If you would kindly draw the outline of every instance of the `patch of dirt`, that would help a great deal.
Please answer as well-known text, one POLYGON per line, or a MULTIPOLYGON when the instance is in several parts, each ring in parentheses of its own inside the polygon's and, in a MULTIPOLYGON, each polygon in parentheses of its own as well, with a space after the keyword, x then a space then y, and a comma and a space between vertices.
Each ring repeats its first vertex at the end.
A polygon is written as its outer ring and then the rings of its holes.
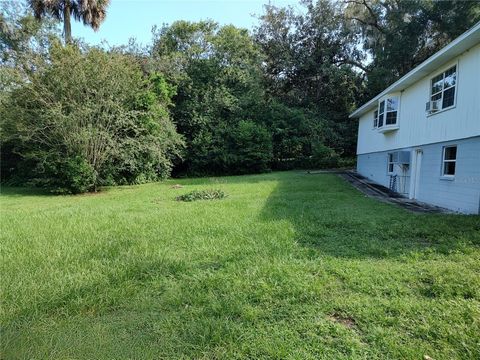
POLYGON ((355 328, 357 324, 356 323, 354 319, 350 317, 347 317, 337 313, 334 313, 328 317, 330 320, 336 323, 342 324, 344 326, 350 329, 355 328))
POLYGON ((178 189, 183 188, 183 186, 179 184, 176 184, 170 187, 173 189, 178 189))

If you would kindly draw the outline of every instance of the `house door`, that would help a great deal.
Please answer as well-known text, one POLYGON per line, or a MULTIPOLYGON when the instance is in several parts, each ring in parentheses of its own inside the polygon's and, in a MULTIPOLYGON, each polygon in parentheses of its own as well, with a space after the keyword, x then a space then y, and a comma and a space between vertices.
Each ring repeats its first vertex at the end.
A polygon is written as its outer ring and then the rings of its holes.
POLYGON ((415 149, 413 152, 413 157, 411 173, 410 190, 409 198, 413 199, 417 199, 419 194, 420 180, 420 173, 423 154, 423 149, 415 149))

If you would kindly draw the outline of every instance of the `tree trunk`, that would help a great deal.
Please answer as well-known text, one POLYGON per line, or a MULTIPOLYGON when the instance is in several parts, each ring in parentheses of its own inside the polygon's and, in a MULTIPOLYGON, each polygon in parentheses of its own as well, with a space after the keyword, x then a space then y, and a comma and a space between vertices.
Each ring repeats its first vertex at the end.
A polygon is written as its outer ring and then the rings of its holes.
POLYGON ((64 33, 65 43, 69 45, 72 41, 71 34, 71 10, 70 1, 66 0, 65 3, 63 15, 64 27, 64 33))

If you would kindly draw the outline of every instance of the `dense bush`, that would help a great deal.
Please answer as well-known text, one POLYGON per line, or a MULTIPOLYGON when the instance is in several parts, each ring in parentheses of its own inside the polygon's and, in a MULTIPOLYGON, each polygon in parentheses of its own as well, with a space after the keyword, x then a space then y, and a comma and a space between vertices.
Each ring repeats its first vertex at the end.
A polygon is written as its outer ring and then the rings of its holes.
POLYGON ((227 162, 231 173, 238 174, 242 174, 258 172, 264 172, 270 169, 272 158, 272 142, 271 135, 266 128, 251 121, 240 121, 230 134, 230 149, 227 162))
POLYGON ((326 146, 321 143, 317 143, 313 148, 311 160, 311 168, 334 168, 338 166, 339 160, 339 155, 332 149, 326 146))
POLYGON ((73 46, 62 47, 58 45, 51 48, 48 63, 31 74, 26 82, 11 91, 2 110, 3 141, 10 145, 10 152, 19 155, 20 159, 15 165, 22 176, 13 176, 11 180, 45 186, 55 191, 75 193, 96 190, 98 186, 128 183, 135 183, 163 178, 170 174, 173 158, 178 157, 182 141, 169 117, 168 107, 175 89, 168 85, 160 75, 154 74, 146 78, 134 60, 118 53, 92 49, 85 51, 73 46), (30 171, 21 171, 27 163, 30 171))

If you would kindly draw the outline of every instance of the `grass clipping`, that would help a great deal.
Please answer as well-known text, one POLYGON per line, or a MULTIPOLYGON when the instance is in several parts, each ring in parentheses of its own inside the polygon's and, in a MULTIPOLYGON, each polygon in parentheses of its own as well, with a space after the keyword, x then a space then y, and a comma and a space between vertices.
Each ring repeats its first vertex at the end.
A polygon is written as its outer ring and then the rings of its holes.
POLYGON ((206 189, 208 190, 203 190, 201 191, 197 190, 181 195, 177 197, 176 198, 177 201, 181 201, 188 202, 200 200, 209 200, 222 199, 226 197, 228 197, 227 196, 224 191, 217 189, 206 189))

